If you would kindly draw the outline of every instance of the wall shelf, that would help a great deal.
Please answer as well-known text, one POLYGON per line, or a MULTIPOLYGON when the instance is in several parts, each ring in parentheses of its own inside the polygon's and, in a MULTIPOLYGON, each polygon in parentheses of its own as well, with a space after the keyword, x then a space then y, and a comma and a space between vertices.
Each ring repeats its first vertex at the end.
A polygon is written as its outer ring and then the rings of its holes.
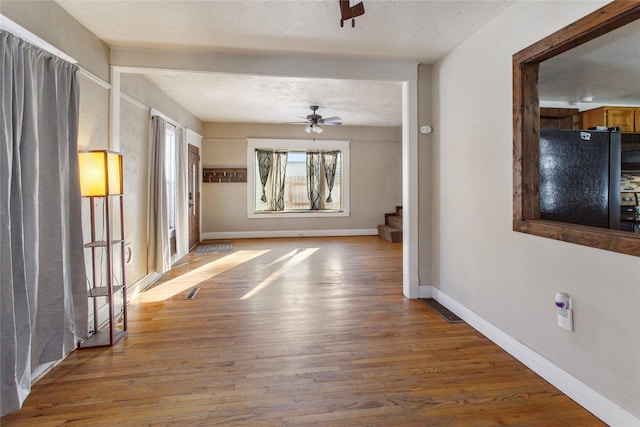
POLYGON ((86 340, 82 342, 81 348, 97 347, 102 346, 111 346, 117 342, 126 335, 126 330, 116 331, 112 334, 108 330, 103 330, 97 332, 93 334, 86 340))
POLYGON ((124 242, 124 240, 111 240, 111 242, 110 243, 106 241, 98 241, 85 243, 84 246, 85 248, 89 248, 106 247, 110 245, 116 245, 124 242))
POLYGON ((247 182, 247 168, 217 168, 203 167, 203 183, 220 183, 243 182, 247 182))

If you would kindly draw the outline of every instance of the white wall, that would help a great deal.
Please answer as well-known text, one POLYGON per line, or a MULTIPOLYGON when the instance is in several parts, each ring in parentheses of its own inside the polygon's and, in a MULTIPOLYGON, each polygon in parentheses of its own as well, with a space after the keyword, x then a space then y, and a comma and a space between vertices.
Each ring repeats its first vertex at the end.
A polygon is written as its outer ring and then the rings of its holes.
MULTIPOLYGON (((433 216, 434 212, 433 179, 435 175, 433 171, 433 135, 418 133, 418 239, 419 279, 420 285, 433 285, 433 261, 434 257, 433 232, 433 216)), ((418 67, 418 126, 433 125, 432 115, 433 103, 431 66, 423 64, 418 67)))
MULTIPOLYGON (((247 219, 246 183, 204 183, 202 196, 203 206, 203 232, 206 236, 217 236, 211 233, 242 233, 246 237, 259 236, 260 232, 328 230, 375 230, 378 224, 384 224, 384 212, 393 212, 396 206, 402 205, 402 145, 400 128, 374 127, 351 127, 344 126, 337 128, 325 127, 321 139, 350 140, 351 164, 351 213, 350 217, 322 218, 291 218, 247 219)), ((206 123, 203 130, 202 166, 207 167, 246 167, 247 138, 271 138, 300 139, 309 138, 302 126, 280 125, 206 123)))
POLYGON ((634 415, 640 417, 640 262, 638 258, 514 232, 512 228, 512 55, 518 51, 600 7, 603 2, 517 2, 505 12, 455 49, 433 66, 434 150, 434 281, 441 291, 634 415), (575 332, 570 332, 557 327, 554 293, 564 291, 573 296, 575 332))

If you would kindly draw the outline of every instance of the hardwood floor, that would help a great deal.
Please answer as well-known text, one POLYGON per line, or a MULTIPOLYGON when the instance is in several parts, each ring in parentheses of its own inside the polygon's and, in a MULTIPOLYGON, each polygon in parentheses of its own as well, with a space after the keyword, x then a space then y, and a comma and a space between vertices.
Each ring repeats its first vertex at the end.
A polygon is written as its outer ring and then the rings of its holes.
POLYGON ((284 425, 307 426, 597 426, 603 423, 463 322, 450 325, 423 302, 402 297, 402 245, 371 236, 362 237, 235 240, 232 253, 189 257, 129 306, 129 333, 116 347, 77 350, 36 384, 21 410, 1 418, 1 426, 173 426, 273 426, 284 425), (194 285, 201 287, 194 300, 184 298, 194 285))

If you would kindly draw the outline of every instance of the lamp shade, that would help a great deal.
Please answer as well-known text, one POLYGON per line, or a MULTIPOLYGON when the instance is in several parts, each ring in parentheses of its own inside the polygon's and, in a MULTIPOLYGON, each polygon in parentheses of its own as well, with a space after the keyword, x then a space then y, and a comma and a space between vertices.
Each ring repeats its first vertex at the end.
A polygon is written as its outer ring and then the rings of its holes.
POLYGON ((118 195, 123 193, 122 176, 122 154, 106 150, 96 150, 92 151, 79 151, 79 174, 81 195, 87 197, 97 197, 111 195, 118 195))

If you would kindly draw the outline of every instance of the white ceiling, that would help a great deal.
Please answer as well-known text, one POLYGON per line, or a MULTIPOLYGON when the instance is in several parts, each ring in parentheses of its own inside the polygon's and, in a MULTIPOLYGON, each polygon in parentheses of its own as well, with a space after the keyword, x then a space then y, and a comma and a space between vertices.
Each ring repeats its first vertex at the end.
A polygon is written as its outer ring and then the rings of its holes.
POLYGON ((540 66, 540 98, 548 105, 555 103, 574 105, 581 109, 589 109, 599 105, 625 105, 640 106, 640 19, 618 29, 543 62, 540 66), (587 102, 581 102, 587 97, 592 99, 587 102))
MULTIPOLYGON (((56 0, 64 9, 111 47, 117 47, 286 56, 319 59, 345 58, 351 60, 402 61, 431 64, 507 8, 512 1, 364 0, 365 14, 357 18, 355 29, 348 22, 342 29, 339 24, 340 13, 338 0, 238 0, 152 1, 56 0)), ((309 105, 319 105, 322 116, 341 116, 345 125, 399 126, 401 122, 401 87, 399 82, 338 80, 196 73, 161 72, 145 74, 148 79, 202 121, 226 122, 291 123, 310 113, 309 105)), ((540 95, 544 105, 556 106, 576 105, 582 109, 590 108, 593 104, 640 105, 640 20, 541 64, 540 95), (593 97, 592 104, 580 103, 581 98, 593 97)))
MULTIPOLYGON (((62 7, 82 24, 110 46, 249 54, 270 54, 321 59, 328 58, 347 58, 353 60, 409 61, 431 64, 508 7, 511 1, 450 1, 364 0, 365 14, 357 19, 353 29, 348 21, 342 29, 339 24, 340 12, 338 0, 256 1, 90 1, 56 0, 62 7)), ((307 107, 313 104, 321 105, 319 113, 325 116, 341 116, 345 125, 370 125, 399 126, 401 122, 401 85, 394 82, 331 80, 174 72, 145 75, 172 98, 203 121, 228 122, 289 123, 312 112, 307 107)))

